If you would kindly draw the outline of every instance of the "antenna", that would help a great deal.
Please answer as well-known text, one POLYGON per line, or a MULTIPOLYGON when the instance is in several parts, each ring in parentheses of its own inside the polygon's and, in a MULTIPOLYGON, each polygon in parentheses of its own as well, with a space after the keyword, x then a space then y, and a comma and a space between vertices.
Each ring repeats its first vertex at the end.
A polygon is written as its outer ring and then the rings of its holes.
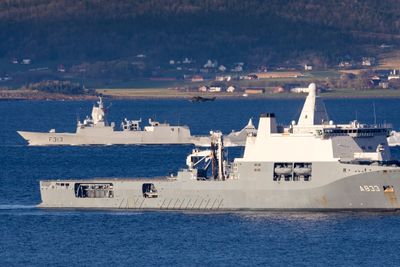
POLYGON ((374 121, 374 125, 378 124, 377 123, 376 114, 375 102, 373 102, 373 107, 374 121))
POLYGON ((112 106, 112 102, 109 103, 109 104, 104 110, 105 113, 108 113, 108 111, 112 106))
POLYGON ((81 108, 79 107, 80 108, 76 109, 76 118, 78 124, 80 121, 80 112, 81 108))

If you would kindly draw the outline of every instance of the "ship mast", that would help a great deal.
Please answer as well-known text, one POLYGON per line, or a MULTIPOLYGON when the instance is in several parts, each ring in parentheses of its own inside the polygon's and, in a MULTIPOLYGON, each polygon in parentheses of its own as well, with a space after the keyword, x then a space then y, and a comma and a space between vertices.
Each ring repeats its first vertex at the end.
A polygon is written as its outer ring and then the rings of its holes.
POLYGON ((105 124, 105 112, 103 100, 101 96, 99 96, 99 101, 97 101, 98 106, 93 106, 92 112, 91 116, 92 116, 93 123, 96 124, 99 122, 104 122, 105 124))
POLYGON ((214 132, 212 131, 210 132, 211 136, 211 140, 212 162, 212 175, 214 179, 223 180, 225 180, 225 172, 224 167, 223 150, 224 150, 222 133, 218 131, 219 132, 214 132))

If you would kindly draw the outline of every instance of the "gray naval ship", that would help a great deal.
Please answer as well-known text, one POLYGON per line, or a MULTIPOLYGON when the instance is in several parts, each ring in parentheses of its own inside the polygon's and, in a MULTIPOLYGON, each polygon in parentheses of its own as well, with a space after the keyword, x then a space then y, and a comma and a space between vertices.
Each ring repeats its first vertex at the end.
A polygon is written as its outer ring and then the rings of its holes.
POLYGON ((186 158, 187 168, 179 171, 176 175, 152 178, 133 178, 129 179, 111 178, 52 180, 40 181, 40 189, 42 202, 38 207, 47 208, 86 208, 180 210, 197 210, 208 211, 233 210, 395 210, 400 208, 400 171, 399 162, 392 160, 387 140, 390 129, 389 125, 368 125, 353 121, 348 124, 336 124, 328 118, 322 99, 316 96, 316 88, 312 83, 298 121, 286 127, 277 124, 274 113, 260 115, 257 135, 248 135, 243 156, 228 163, 224 158, 224 141, 221 133, 215 131, 211 135, 211 148, 204 150, 196 149, 186 158))
POLYGON ((143 130, 140 125, 141 120, 129 120, 125 119, 121 124, 121 130, 115 130, 115 123, 108 124, 103 101, 101 96, 97 104, 93 106, 91 116, 87 116, 83 122, 78 121, 75 133, 56 133, 55 128, 47 132, 35 132, 17 131, 30 145, 101 145, 124 144, 192 144, 190 129, 186 126, 172 126, 167 123, 162 123, 149 119, 149 126, 145 126, 143 130))
MULTIPOLYGON (((192 136, 188 126, 172 126, 167 123, 162 123, 149 119, 149 125, 141 128, 141 120, 129 120, 125 119, 121 124, 121 130, 115 130, 115 123, 108 124, 102 96, 97 103, 98 104, 93 106, 91 116, 87 116, 82 122, 78 121, 75 133, 57 133, 54 128, 47 132, 36 132, 18 131, 18 134, 24 138, 30 146, 79 145, 115 145, 121 144, 123 145, 136 144, 193 144, 199 146, 210 146, 210 138, 207 136, 192 136)), ((256 129, 250 119, 249 123, 240 131, 234 131, 226 136, 227 146, 244 146, 246 140, 247 134, 255 133, 256 129)))

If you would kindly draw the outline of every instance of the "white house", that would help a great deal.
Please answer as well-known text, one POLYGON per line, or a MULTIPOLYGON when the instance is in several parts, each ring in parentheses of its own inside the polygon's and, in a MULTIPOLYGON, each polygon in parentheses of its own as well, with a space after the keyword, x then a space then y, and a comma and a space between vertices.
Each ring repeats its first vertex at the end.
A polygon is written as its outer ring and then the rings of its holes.
POLYGON ((204 81, 204 78, 203 77, 199 75, 196 75, 192 77, 191 81, 194 82, 200 82, 204 81))
POLYGON ((400 79, 400 74, 398 70, 395 70, 391 71, 388 77, 388 80, 395 79, 400 79))
POLYGON ((221 65, 218 67, 219 71, 224 72, 225 72, 227 68, 223 65, 221 65))
POLYGON ((198 88, 198 91, 201 92, 206 92, 210 89, 206 86, 202 86, 198 88))
POLYGON ((215 77, 215 81, 222 81, 220 82, 224 81, 228 81, 227 82, 231 81, 232 77, 229 75, 225 76, 217 76, 215 77))
POLYGON ((230 70, 233 72, 242 72, 243 70, 243 66, 241 65, 235 65, 237 66, 233 66, 235 67, 230 70))
POLYGON ((374 62, 374 58, 367 57, 363 57, 362 60, 362 66, 368 66, 366 67, 371 66, 372 66, 374 62))
POLYGON ((218 62, 217 61, 213 61, 210 59, 209 58, 204 66, 204 68, 216 68, 218 66, 218 62))
POLYGON ((298 87, 290 89, 290 92, 295 93, 308 93, 309 91, 308 87, 303 87, 305 88, 301 87, 298 87))
POLYGON ((184 64, 190 64, 192 61, 188 58, 187 57, 181 62, 184 64))
POLYGON ((313 66, 308 64, 305 64, 304 66, 304 70, 309 71, 313 70, 313 66))
POLYGON ((222 88, 218 86, 212 86, 209 88, 209 92, 221 92, 222 88))
POLYGON ((349 61, 341 61, 338 66, 341 68, 349 68, 353 66, 353 64, 349 61))
POLYGON ((231 93, 233 93, 234 92, 236 88, 235 87, 231 85, 231 86, 228 87, 226 91, 226 92, 231 93))

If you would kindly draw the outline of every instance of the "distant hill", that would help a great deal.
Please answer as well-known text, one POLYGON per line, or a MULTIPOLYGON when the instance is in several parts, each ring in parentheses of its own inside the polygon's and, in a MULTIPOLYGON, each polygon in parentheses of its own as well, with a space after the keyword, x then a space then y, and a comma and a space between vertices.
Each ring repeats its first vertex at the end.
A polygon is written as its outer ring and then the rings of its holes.
POLYGON ((259 64, 290 61, 313 60, 315 64, 324 64, 335 61, 339 57, 364 55, 367 51, 363 50, 364 45, 378 45, 382 42, 396 43, 399 41, 392 35, 400 33, 400 6, 397 0, 350 0, 346 1, 332 0, 271 0, 267 1, 255 0, 98 0, 2 0, 0 4, 0 58, 25 57, 49 61, 80 60, 94 61, 99 60, 129 59, 138 54, 145 54, 156 63, 179 57, 192 57, 201 60, 213 58, 229 62, 244 61, 259 64))

